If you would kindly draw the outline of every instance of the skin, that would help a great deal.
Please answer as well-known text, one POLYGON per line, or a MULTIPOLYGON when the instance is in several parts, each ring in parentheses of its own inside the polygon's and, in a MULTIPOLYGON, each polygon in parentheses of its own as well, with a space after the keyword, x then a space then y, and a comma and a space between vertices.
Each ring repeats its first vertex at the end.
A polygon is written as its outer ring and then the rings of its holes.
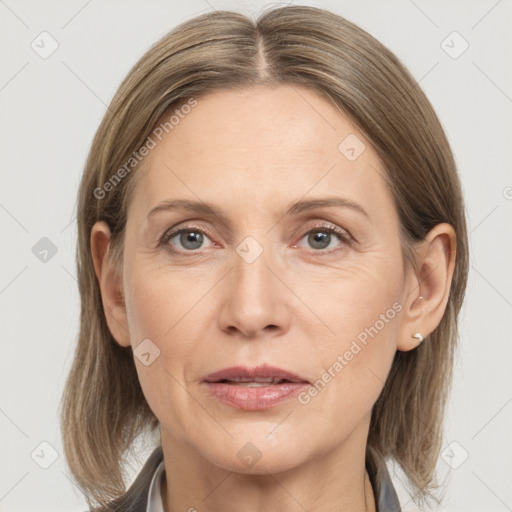
POLYGON ((218 91, 199 97, 198 104, 147 156, 128 213, 122 275, 118 278, 108 260, 109 228, 99 221, 91 232, 91 248, 110 331, 120 345, 135 348, 146 338, 160 349, 160 355, 147 367, 135 358, 138 376, 147 401, 160 422, 166 472, 162 490, 165 512, 192 509, 214 511, 278 511, 376 510, 364 460, 371 410, 383 387, 396 350, 412 350, 420 343, 412 335, 420 331, 424 337, 435 329, 444 314, 454 267, 455 233, 449 224, 439 224, 415 250, 419 269, 404 268, 399 235, 399 221, 392 197, 382 178, 383 168, 368 140, 337 108, 312 91, 298 86, 260 87, 238 91, 218 91), (309 403, 302 405, 296 398, 263 411, 241 411, 212 396, 202 381, 207 374, 233 365, 254 366, 266 363, 283 368, 315 382, 347 351, 358 334, 371 326, 397 302, 402 308, 309 403), (148 218, 148 211, 166 199, 186 199, 211 203, 223 218, 180 210, 162 211, 148 218), (348 207, 321 207, 289 215, 286 210, 296 201, 329 196, 343 197, 359 204, 368 216, 348 207), (177 235, 159 247, 159 240, 167 230, 192 225, 191 232, 208 229, 201 246, 191 251, 177 235), (337 147, 348 134, 355 134, 367 147, 355 161, 349 161, 337 147), (333 234, 320 249, 311 239, 320 230, 319 225, 337 226, 349 234, 348 243, 333 234), (253 237, 264 251, 250 264, 235 251, 247 236, 253 237), (250 467, 236 455, 248 441, 257 447, 262 458, 250 467))

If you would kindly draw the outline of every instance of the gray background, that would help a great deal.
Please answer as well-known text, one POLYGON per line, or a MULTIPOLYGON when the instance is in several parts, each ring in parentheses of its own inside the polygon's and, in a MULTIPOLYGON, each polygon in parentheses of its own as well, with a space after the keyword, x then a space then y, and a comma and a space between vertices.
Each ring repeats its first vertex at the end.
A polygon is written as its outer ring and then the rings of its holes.
MULTIPOLYGON (((137 59, 155 41, 179 22, 212 9, 230 8, 255 15, 267 2, 189 0, 186 6, 168 1, 44 1, 0 1, 0 52, 1 157, 0 222, 2 241, 0 255, 1 352, 0 357, 0 511, 84 511, 86 501, 72 482, 62 452, 57 410, 77 334, 79 308, 74 259, 76 230, 75 213, 76 192, 91 139, 117 86, 137 59), (55 40, 59 46, 53 54, 40 56, 55 40), (45 30, 52 36, 39 36, 45 30)), ((459 1, 330 1, 299 2, 327 8, 362 26, 388 46, 405 62, 432 102, 449 136, 460 170, 467 203, 471 250, 471 268, 466 300, 461 317, 461 344, 446 425, 445 449, 439 463, 439 474, 447 483, 442 511, 512 511, 512 442, 510 434, 512 418, 511 336, 512 301, 511 242, 512 198, 511 152, 512 132, 512 2, 503 0, 459 1)), ((404 512, 416 510, 398 472, 394 476, 404 512)), ((151 449, 151 440, 142 441, 140 459, 133 460, 132 477, 151 449)))

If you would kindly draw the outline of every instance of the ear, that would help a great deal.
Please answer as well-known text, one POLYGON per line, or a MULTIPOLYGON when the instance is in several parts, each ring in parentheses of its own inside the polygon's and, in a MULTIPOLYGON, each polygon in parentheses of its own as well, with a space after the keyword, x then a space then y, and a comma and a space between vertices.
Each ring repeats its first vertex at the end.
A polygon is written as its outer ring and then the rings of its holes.
POLYGON ((126 347, 130 345, 125 302, 122 286, 122 277, 116 273, 110 261, 110 247, 111 235, 109 227, 105 221, 97 221, 92 229, 90 240, 91 250, 95 272, 97 278, 99 283, 103 306, 106 318, 107 324, 112 335, 119 345, 126 347))
POLYGON ((427 235, 413 250, 417 268, 409 268, 407 272, 404 306, 404 311, 398 337, 397 350, 408 351, 418 346, 421 341, 413 336, 418 333, 424 338, 434 331, 443 318, 448 300, 455 266, 456 246, 456 235, 452 225, 445 223, 441 223, 434 227, 427 235))

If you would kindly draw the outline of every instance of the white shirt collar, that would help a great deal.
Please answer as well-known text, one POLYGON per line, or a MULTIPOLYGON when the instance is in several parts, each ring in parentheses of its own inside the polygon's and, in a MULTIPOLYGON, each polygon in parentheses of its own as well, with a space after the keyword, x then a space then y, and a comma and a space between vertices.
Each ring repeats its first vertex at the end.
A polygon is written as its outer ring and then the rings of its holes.
POLYGON ((148 497, 148 501, 147 505, 146 512, 164 512, 164 511, 161 493, 161 482, 165 472, 164 460, 162 460, 156 469, 151 480, 148 497))

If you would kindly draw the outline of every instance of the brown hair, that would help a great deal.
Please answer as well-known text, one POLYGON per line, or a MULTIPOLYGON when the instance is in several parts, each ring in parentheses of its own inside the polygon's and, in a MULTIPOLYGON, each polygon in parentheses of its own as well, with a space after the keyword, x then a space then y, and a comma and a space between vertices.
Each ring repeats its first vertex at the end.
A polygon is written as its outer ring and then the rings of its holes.
POLYGON ((436 224, 447 222, 454 227, 457 237, 456 265, 446 311, 437 329, 415 351, 397 352, 387 382, 373 410, 368 441, 368 454, 396 459, 405 472, 418 498, 427 497, 435 483, 434 472, 440 449, 444 407, 451 378, 453 356, 458 337, 457 318, 464 296, 468 270, 467 237, 463 199, 453 156, 439 120, 422 90, 394 54, 362 29, 329 11, 311 7, 289 6, 265 11, 255 22, 239 12, 214 11, 182 23, 160 40, 136 63, 118 89, 96 133, 87 160, 78 196, 78 228, 77 271, 81 304, 80 330, 74 359, 61 402, 61 423, 65 452, 72 473, 90 502, 104 505, 124 492, 124 459, 138 434, 158 427, 158 421, 145 400, 136 373, 131 347, 123 348, 116 343, 107 326, 91 256, 90 235, 95 221, 106 220, 112 233, 110 256, 120 270, 126 215, 138 163, 127 170, 125 165, 142 146, 163 114, 178 105, 216 89, 245 88, 259 85, 300 84, 320 93, 348 116, 371 142, 383 163, 400 219, 405 260, 411 264, 411 242, 422 240, 436 224))

